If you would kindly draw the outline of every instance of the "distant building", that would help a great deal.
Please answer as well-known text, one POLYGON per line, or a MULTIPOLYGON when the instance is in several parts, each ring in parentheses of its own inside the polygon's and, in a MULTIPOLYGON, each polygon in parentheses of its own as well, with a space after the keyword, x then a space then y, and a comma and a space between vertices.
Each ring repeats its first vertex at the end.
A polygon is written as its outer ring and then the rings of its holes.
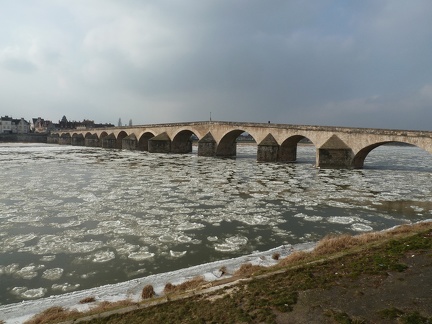
POLYGON ((18 119, 12 119, 14 118, 7 116, 5 116, 0 118, 0 133, 17 134, 22 134, 29 133, 30 131, 30 123, 23 119, 24 118, 18 119))
POLYGON ((47 120, 42 119, 44 118, 39 117, 37 118, 33 118, 31 128, 33 132, 38 133, 48 133, 56 128, 54 124, 51 121, 47 120))
POLYGON ((0 133, 12 133, 12 118, 8 116, 4 116, 6 117, 1 117, 0 122, 0 133))
POLYGON ((16 132, 19 134, 26 134, 30 132, 30 123, 22 118, 21 119, 17 120, 19 119, 14 120, 15 125, 16 129, 16 132))
POLYGON ((40 117, 32 118, 29 123, 23 118, 19 119, 15 119, 8 116, 0 117, 0 134, 24 134, 33 132, 36 133, 49 133, 53 130, 60 129, 77 129, 82 130, 96 128, 101 128, 114 127, 114 125, 106 123, 104 124, 95 124, 93 120, 89 120, 85 119, 81 122, 82 121, 68 121, 64 115, 57 125, 50 120, 46 120, 40 117))
POLYGON ((255 142, 255 140, 249 133, 243 132, 245 133, 240 134, 236 140, 238 142, 255 142))
POLYGON ((61 120, 59 121, 58 125, 56 125, 58 129, 75 129, 82 130, 95 128, 99 128, 114 127, 114 125, 110 124, 95 124, 93 120, 89 120, 85 119, 82 121, 68 121, 66 117, 67 116, 63 116, 61 120))

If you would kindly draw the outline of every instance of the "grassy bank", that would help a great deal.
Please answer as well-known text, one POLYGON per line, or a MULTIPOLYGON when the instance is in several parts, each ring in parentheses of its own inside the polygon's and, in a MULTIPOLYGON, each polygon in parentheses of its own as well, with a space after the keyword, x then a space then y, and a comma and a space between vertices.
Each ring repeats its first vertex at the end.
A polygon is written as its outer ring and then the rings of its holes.
POLYGON ((143 301, 139 303, 124 302, 113 304, 89 300, 98 305, 92 312, 98 315, 80 314, 57 308, 51 308, 28 323, 48 323, 76 319, 93 323, 277 323, 432 323, 432 223, 422 223, 411 226, 402 226, 390 231, 352 236, 344 235, 322 239, 313 252, 297 252, 282 260, 274 267, 263 268, 246 264, 228 278, 210 283, 204 282, 198 278, 178 286, 167 284, 164 296, 154 296, 150 287, 146 287, 143 301))

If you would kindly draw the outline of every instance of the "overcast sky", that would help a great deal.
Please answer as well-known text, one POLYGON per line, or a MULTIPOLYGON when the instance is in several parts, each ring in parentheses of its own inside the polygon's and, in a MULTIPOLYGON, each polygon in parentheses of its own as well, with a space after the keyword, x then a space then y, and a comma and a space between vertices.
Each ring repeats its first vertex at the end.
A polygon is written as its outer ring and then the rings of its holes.
POLYGON ((64 115, 70 120, 92 119, 96 122, 117 124, 119 117, 125 125, 131 119, 136 124, 208 120, 211 112, 212 120, 266 122, 300 124, 432 130, 432 0, 363 0, 359 1, 303 0, 153 0, 0 0, 0 114, 28 120, 38 116, 56 122, 64 115))

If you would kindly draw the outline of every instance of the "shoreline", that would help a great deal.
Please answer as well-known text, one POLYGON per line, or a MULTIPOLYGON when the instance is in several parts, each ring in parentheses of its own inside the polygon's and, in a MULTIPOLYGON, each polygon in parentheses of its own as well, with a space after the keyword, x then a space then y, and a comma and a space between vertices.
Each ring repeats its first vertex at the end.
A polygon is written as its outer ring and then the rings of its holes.
MULTIPOLYGON (((173 271, 148 276, 119 283, 106 285, 94 288, 47 297, 34 300, 28 300, 17 303, 4 305, 0 305, 0 323, 9 324, 17 324, 22 323, 30 319, 35 315, 51 307, 60 307, 70 310, 76 310, 80 312, 85 312, 95 307, 102 302, 116 302, 126 300, 133 302, 139 302, 142 300, 141 295, 142 290, 145 285, 152 285, 157 297, 162 297, 165 295, 163 291, 167 283, 171 283, 177 285, 194 278, 200 275, 206 282, 212 282, 221 279, 220 269, 223 267, 227 270, 222 279, 229 279, 233 277, 232 274, 242 265, 246 263, 267 267, 276 265, 282 260, 291 254, 300 251, 309 252, 313 251, 319 242, 308 242, 294 245, 283 245, 266 251, 258 252, 238 257, 216 261, 173 271), (81 300, 92 296, 96 302, 81 304, 81 300), (280 256, 277 261, 271 257, 277 252, 280 256)), ((426 219, 418 222, 395 226, 379 231, 373 231, 369 233, 391 232, 391 231, 406 225, 411 227, 423 223, 432 223, 432 219, 426 219)))
POLYGON ((296 251, 305 251, 312 250, 315 246, 317 242, 310 242, 293 245, 283 245, 266 251, 254 253, 234 258, 221 260, 163 273, 155 274, 148 276, 119 283, 106 285, 89 289, 51 296, 33 300, 25 300, 21 302, 10 304, 0 305, 0 321, 2 320, 7 324, 15 324, 22 323, 44 310, 54 306, 64 307, 71 310, 85 311, 90 309, 95 304, 80 304, 80 300, 89 297, 94 297, 97 302, 107 301, 112 302, 123 300, 139 301, 141 297, 141 292, 144 285, 152 284, 157 295, 162 295, 165 284, 171 283, 176 285, 193 278, 197 276, 202 276, 205 280, 210 282, 220 279, 219 269, 226 266, 228 275, 224 275, 224 278, 230 278, 232 273, 245 263, 250 263, 254 265, 269 266, 275 265, 278 261, 271 258, 274 253, 279 253, 281 259, 296 251))

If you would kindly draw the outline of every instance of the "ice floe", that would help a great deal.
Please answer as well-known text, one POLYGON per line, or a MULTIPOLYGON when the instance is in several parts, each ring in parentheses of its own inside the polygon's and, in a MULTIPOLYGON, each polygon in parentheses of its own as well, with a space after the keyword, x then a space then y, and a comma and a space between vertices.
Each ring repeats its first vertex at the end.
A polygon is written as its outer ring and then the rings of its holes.
POLYGON ((327 221, 331 223, 344 224, 350 224, 356 221, 357 218, 356 217, 340 216, 332 216, 327 219, 327 221))
POLYGON ((43 272, 42 277, 42 278, 50 280, 57 280, 61 278, 63 274, 64 270, 65 269, 59 268, 50 268, 52 269, 47 269, 43 272))
POLYGON ((357 223, 355 223, 351 225, 352 230, 359 232, 373 231, 373 227, 365 224, 357 223))
POLYGON ((188 252, 186 251, 176 251, 170 250, 170 255, 173 257, 179 257, 183 256, 188 252))
POLYGON ((231 252, 239 250, 243 246, 248 243, 248 238, 240 235, 236 235, 231 237, 227 237, 223 243, 215 244, 214 246, 215 250, 222 252, 231 252))
POLYGON ((75 290, 79 288, 80 286, 80 284, 75 284, 66 283, 62 284, 54 284, 50 287, 54 290, 60 291, 63 292, 70 292, 75 290))
POLYGON ((139 252, 134 252, 129 254, 128 257, 129 258, 136 261, 140 261, 151 258, 156 254, 146 251, 137 251, 139 252))
POLYGON ((107 262, 116 258, 115 253, 112 251, 102 251, 95 253, 92 257, 92 262, 102 263, 107 262))
POLYGON ((42 265, 37 265, 31 264, 29 265, 24 267, 20 269, 15 272, 15 275, 20 277, 24 279, 31 279, 38 276, 38 270, 40 270, 44 268, 44 266, 42 265))
POLYGON ((11 289, 11 293, 19 296, 23 298, 24 299, 36 299, 45 296, 47 289, 42 287, 41 288, 29 289, 26 287, 15 287, 11 289))

